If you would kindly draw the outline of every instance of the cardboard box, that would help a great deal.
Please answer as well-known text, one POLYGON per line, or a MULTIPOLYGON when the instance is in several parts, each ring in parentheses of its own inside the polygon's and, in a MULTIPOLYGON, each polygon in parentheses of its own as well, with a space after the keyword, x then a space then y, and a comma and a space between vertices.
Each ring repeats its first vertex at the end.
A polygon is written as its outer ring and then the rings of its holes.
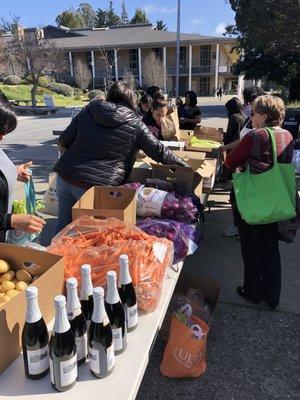
POLYGON ((203 193, 211 193, 212 190, 214 186, 216 176, 217 168, 217 159, 206 159, 204 163, 202 164, 201 169, 202 170, 201 174, 203 178, 203 193))
POLYGON ((204 161, 201 155, 199 160, 195 158, 188 161, 190 168, 177 166, 163 165, 152 164, 152 179, 160 179, 172 182, 177 192, 191 194, 195 193, 199 197, 202 193, 202 189, 203 183, 202 178, 200 174, 200 167, 204 161))
MULTIPOLYGON (((40 277, 34 281, 34 285, 39 289, 39 305, 43 316, 46 323, 48 323, 54 318, 54 305, 53 300, 55 296, 63 292, 64 278, 64 271, 63 258, 49 253, 17 246, 0 243, 0 258, 8 262, 15 271, 23 268, 24 262, 34 263, 40 266, 39 273, 40 277)), ((26 302, 25 293, 22 292, 0 307, 0 373, 4 371, 9 365, 19 354, 21 350, 21 337, 26 315, 26 302)))
POLYGON ((199 138, 203 139, 216 141, 220 143, 223 143, 223 136, 224 132, 222 128, 216 128, 201 126, 201 124, 197 124, 194 129, 194 134, 199 138))
POLYGON ((73 221, 78 218, 85 215, 100 219, 104 219, 113 217, 118 219, 135 225, 136 221, 136 191, 132 189, 127 188, 103 186, 96 186, 87 191, 72 208, 72 213, 73 221))

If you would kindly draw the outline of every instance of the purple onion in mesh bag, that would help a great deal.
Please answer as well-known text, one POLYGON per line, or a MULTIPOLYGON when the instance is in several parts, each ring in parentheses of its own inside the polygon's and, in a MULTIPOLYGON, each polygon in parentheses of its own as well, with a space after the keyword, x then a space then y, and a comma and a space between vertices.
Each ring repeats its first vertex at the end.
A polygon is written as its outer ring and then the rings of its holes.
POLYGON ((199 245, 200 239, 200 235, 195 231, 197 230, 195 225, 189 225, 172 220, 165 220, 147 218, 147 219, 138 222, 137 225, 140 229, 153 236, 160 237, 160 238, 164 237, 173 242, 174 246, 174 262, 176 263, 184 259, 188 255, 194 253, 199 245))

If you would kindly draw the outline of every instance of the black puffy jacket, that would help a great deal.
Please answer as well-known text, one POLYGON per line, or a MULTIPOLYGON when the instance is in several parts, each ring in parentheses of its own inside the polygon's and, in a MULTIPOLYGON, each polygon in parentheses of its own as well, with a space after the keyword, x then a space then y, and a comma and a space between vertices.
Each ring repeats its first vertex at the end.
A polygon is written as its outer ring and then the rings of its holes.
POLYGON ((116 186, 126 182, 131 172, 135 159, 136 152, 141 149, 154 160, 166 164, 174 164, 186 166, 185 162, 176 156, 157 139, 151 133, 146 126, 132 110, 123 105, 102 101, 95 100, 88 104, 73 120, 59 138, 59 146, 66 149, 53 169, 61 176, 85 187, 109 185, 116 186))

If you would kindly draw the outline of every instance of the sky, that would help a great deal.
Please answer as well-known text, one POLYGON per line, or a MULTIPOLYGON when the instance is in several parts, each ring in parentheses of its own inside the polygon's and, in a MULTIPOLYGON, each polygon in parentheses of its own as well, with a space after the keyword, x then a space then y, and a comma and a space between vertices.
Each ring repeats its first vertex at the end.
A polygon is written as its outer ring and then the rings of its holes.
MULTIPOLYGON (((181 32, 208 35, 221 36, 226 25, 234 21, 234 14, 230 6, 226 0, 181 0, 181 32)), ((70 8, 76 9, 81 2, 88 2, 96 9, 100 8, 106 9, 108 5, 108 0, 92 0, 88 1, 82 0, 0 0, 0 18, 10 19, 10 15, 15 16, 19 16, 23 25, 27 27, 40 26, 44 26, 48 24, 55 24, 55 19, 58 14, 63 11, 70 8)), ((125 0, 126 6, 130 18, 132 17, 136 7, 140 7, 145 10, 152 23, 161 18, 166 23, 169 31, 176 31, 176 16, 177 0, 125 0)), ((115 11, 120 12, 121 8, 122 0, 114 0, 115 11)))

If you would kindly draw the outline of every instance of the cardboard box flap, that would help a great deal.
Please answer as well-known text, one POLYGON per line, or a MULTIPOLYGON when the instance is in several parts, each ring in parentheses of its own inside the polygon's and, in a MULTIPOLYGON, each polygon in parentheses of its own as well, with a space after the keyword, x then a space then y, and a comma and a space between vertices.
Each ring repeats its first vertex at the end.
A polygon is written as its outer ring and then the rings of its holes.
POLYGON ((204 178, 208 178, 212 176, 215 172, 216 166, 211 163, 207 160, 205 160, 200 167, 198 172, 199 172, 203 179, 204 178))
POLYGON ((180 151, 173 151, 174 154, 183 159, 189 164, 192 169, 196 172, 204 161, 206 156, 206 153, 202 152, 181 151, 180 151))
POLYGON ((104 209, 123 210, 127 208, 134 200, 135 202, 136 191, 135 189, 116 187, 110 187, 94 187, 94 209, 104 209))

